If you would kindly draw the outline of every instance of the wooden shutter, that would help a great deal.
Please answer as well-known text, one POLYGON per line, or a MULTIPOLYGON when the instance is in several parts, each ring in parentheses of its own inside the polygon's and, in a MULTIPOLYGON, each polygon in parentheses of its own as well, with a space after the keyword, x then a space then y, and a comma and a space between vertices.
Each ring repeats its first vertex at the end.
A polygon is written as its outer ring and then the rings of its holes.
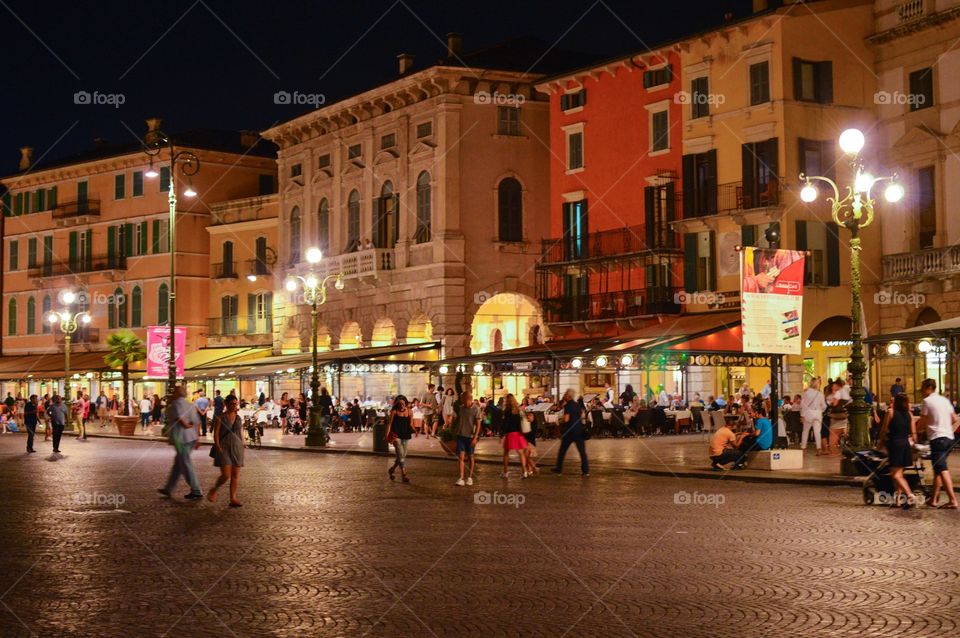
POLYGON ((676 200, 675 183, 669 181, 666 185, 666 227, 663 232, 664 242, 664 247, 671 249, 676 248, 673 227, 670 222, 676 221, 676 200))
POLYGON ((133 255, 134 225, 131 223, 127 223, 123 225, 124 243, 124 255, 127 256, 133 255))
POLYGON ((706 213, 698 209, 698 203, 695 198, 695 155, 689 154, 682 157, 682 208, 684 218, 693 218, 706 213))
POLYGON ((756 233, 757 227, 754 225, 743 225, 741 228, 741 246, 756 246, 756 233))
POLYGON ((717 168, 717 149, 712 149, 706 152, 707 160, 707 177, 705 186, 707 190, 707 208, 706 215, 713 215, 718 213, 718 205, 717 201, 718 197, 717 168))
POLYGON ((152 227, 152 253, 157 254, 161 252, 160 245, 160 234, 161 220, 153 220, 152 227))
POLYGON ((828 286, 840 286, 839 245, 839 236, 837 224, 831 222, 826 224, 826 251, 827 265, 826 282, 828 286))
POLYGON ((803 61, 796 57, 792 58, 794 98, 796 100, 803 100, 802 87, 802 71, 803 61))
MULTIPOLYGON (((753 144, 747 143, 742 145, 741 155, 742 163, 742 179, 743 197, 748 207, 752 207, 754 198, 756 177, 755 172, 755 152, 753 144)), ((741 207, 742 202, 737 202, 737 208, 741 207)))
POLYGON ((816 64, 816 82, 817 98, 820 103, 829 104, 833 102, 832 61, 823 61, 816 64))
POLYGON ((78 237, 76 231, 71 231, 69 234, 69 242, 68 263, 71 270, 76 270, 76 265, 78 249, 78 237))
POLYGON ((256 327, 256 313, 257 295, 248 293, 247 296, 247 322, 246 333, 253 334, 257 332, 256 327))
POLYGON ((707 274, 709 281, 708 290, 716 290, 717 286, 717 279, 716 272, 717 268, 716 245, 716 233, 712 231, 709 231, 709 241, 710 253, 707 274))
POLYGON ((648 249, 652 249, 655 244, 655 216, 656 194, 656 188, 652 186, 647 186, 644 190, 645 212, 645 235, 646 245, 648 249))
POLYGON ((684 255, 683 272, 684 290, 689 293, 697 291, 697 235, 694 233, 688 233, 684 235, 684 255))
POLYGON ((148 236, 148 222, 143 220, 140 224, 139 251, 138 254, 143 255, 147 254, 148 236))
POLYGON ((116 253, 116 228, 110 225, 107 229, 107 254, 108 260, 111 264, 115 263, 116 253))

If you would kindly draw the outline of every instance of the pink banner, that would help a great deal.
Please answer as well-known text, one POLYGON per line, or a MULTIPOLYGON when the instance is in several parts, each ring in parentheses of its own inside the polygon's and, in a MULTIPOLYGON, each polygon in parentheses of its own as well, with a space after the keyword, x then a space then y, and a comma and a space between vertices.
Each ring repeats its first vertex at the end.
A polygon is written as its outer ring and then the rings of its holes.
MULTIPOLYGON (((170 329, 166 326, 150 326, 147 330, 147 348, 146 377, 153 378, 166 378, 168 375, 170 339, 170 329)), ((178 327, 175 331, 175 350, 176 356, 177 378, 183 378, 185 365, 185 350, 186 328, 178 327)))

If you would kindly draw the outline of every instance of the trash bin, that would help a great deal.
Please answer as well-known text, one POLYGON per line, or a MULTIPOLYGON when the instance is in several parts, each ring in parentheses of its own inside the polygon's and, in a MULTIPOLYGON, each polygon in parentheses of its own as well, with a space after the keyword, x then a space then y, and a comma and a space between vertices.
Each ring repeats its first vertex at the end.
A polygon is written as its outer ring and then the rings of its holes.
POLYGON ((385 439, 386 433, 386 423, 384 419, 380 418, 376 418, 373 427, 373 449, 374 453, 387 454, 389 453, 389 447, 385 439))

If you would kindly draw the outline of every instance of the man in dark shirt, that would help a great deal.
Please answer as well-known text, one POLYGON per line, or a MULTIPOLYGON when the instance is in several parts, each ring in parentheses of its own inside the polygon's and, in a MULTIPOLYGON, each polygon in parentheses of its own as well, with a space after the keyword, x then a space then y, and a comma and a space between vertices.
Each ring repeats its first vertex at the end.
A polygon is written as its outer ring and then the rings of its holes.
POLYGON ((896 398, 900 394, 905 393, 905 389, 902 382, 902 378, 897 377, 894 383, 890 389, 890 397, 896 398))
POLYGON ((573 389, 566 391, 562 399, 563 411, 563 421, 561 425, 562 435, 561 446, 557 458, 556 466, 552 469, 552 473, 562 474, 562 466, 565 455, 571 444, 575 444, 579 453, 581 461, 581 471, 583 476, 589 476, 589 466, 585 444, 586 431, 584 425, 584 411, 578 400, 574 399, 573 389))
POLYGON ((16 401, 12 396, 12 395, 9 391, 6 398, 4 401, 4 403, 8 409, 12 411, 13 406, 15 405, 16 401))
POLYGON ((213 415, 214 419, 223 414, 224 410, 224 400, 221 394, 221 390, 216 390, 214 400, 214 413, 213 415))
POLYGON ((28 436, 27 443, 27 453, 35 453, 33 446, 38 420, 38 406, 37 397, 34 393, 29 399, 24 408, 24 424, 26 428, 28 436))

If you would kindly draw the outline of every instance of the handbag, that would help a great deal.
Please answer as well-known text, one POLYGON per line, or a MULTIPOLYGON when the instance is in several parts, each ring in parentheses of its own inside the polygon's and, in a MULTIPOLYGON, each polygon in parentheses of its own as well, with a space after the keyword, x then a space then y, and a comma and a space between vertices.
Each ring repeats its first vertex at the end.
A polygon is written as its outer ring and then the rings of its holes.
POLYGON ((397 440, 398 436, 396 432, 391 431, 387 436, 387 441, 388 445, 392 444, 397 440))

